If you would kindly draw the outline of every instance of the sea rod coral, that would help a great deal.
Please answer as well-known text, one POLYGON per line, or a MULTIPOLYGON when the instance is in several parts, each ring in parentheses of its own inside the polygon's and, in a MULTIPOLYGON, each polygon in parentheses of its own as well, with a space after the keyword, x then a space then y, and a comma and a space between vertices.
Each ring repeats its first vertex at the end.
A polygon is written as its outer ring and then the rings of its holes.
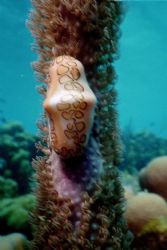
POLYGON ((130 239, 126 224, 123 218, 123 193, 119 178, 117 166, 120 158, 120 148, 115 107, 116 99, 116 92, 114 88, 115 80, 115 75, 112 63, 116 55, 119 32, 119 25, 122 15, 122 7, 120 2, 107 0, 33 0, 33 9, 30 17, 29 26, 36 40, 35 50, 39 52, 39 61, 34 64, 39 80, 45 84, 39 87, 39 91, 44 97, 44 117, 40 124, 42 142, 37 145, 46 156, 37 158, 33 163, 36 170, 36 178, 38 183, 36 191, 37 203, 33 220, 35 225, 33 249, 112 249, 116 250, 129 249, 130 239))

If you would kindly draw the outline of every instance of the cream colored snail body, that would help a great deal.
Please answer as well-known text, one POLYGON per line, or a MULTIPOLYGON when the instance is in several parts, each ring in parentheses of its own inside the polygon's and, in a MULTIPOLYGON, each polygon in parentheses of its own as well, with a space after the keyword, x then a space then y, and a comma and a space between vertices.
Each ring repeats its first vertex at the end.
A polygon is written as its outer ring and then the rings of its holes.
POLYGON ((87 143, 89 138, 90 129, 91 129, 94 117, 94 111, 96 103, 97 102, 96 97, 90 88, 87 81, 85 74, 83 65, 79 61, 72 57, 68 56, 60 56, 55 59, 50 67, 49 72, 49 85, 45 101, 44 102, 44 107, 47 113, 48 117, 48 121, 50 140, 50 146, 52 149, 63 157, 67 158, 69 157, 73 157, 80 154, 87 143))

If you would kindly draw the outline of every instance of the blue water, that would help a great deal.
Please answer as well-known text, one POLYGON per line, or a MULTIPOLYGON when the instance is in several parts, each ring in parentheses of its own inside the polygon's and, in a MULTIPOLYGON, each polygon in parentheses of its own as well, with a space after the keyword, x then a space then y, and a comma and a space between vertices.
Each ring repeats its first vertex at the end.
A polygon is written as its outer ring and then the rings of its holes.
POLYGON ((119 97, 120 123, 122 127, 129 122, 131 123, 133 128, 136 130, 144 129, 153 131, 161 135, 167 136, 167 110, 166 106, 167 96, 167 46, 166 48, 167 40, 167 1, 136 1, 134 2, 129 2, 129 8, 121 27, 122 31, 122 37, 120 41, 120 59, 116 64, 117 71, 119 77, 117 87, 118 85, 119 97))
MULTIPOLYGON (((121 129, 130 124, 136 130, 150 130, 160 135, 167 136, 167 111, 166 107, 167 91, 167 46, 167 20, 166 16, 167 10, 167 1, 159 1, 130 1, 128 4, 128 10, 121 26, 122 34, 120 41, 120 58, 115 64, 118 75, 117 89, 119 94, 118 103, 118 108, 121 129)), ((1 31, 0 48, 0 117, 4 117, 8 120, 17 120, 21 121, 27 130, 34 133, 36 132, 36 128, 35 124, 42 112, 41 107, 42 102, 34 87, 37 85, 30 63, 37 57, 31 50, 30 46, 32 42, 32 38, 25 24, 30 7, 30 1, 26 0, 1 0, 0 5, 0 27, 1 31)))

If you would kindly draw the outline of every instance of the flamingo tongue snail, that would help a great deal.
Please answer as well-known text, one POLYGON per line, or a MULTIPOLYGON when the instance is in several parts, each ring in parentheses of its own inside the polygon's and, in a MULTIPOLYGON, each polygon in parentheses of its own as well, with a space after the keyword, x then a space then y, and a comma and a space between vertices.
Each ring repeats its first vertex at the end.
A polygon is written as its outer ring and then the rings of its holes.
POLYGON ((90 88, 86 78, 83 65, 79 61, 72 57, 68 56, 59 56, 53 60, 49 70, 49 85, 47 93, 46 98, 43 105, 46 111, 48 117, 49 135, 50 146, 55 152, 59 154, 64 158, 68 158, 76 156, 83 152, 83 148, 87 145, 91 128, 93 123, 94 117, 94 111, 97 100, 93 92, 90 88))

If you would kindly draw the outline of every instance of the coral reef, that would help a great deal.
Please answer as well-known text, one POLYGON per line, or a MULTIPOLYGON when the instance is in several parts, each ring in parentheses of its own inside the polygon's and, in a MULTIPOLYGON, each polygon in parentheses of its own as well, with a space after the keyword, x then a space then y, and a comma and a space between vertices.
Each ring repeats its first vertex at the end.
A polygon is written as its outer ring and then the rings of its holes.
POLYGON ((29 212, 35 205, 33 201, 34 197, 31 195, 26 195, 30 190, 30 179, 32 176, 33 172, 31 164, 32 158, 36 153, 36 150, 34 144, 36 141, 36 137, 30 134, 25 132, 21 124, 17 122, 8 122, 1 124, 0 129, 0 191, 0 234, 2 235, 15 232, 19 232, 24 233, 30 238, 32 238, 32 231, 31 227, 29 223, 29 212))
POLYGON ((125 198, 127 200, 131 198, 135 195, 134 190, 133 191, 132 186, 128 185, 130 186, 124 186, 125 198))
POLYGON ((146 165, 146 167, 141 170, 139 174, 139 180, 141 188, 146 189, 151 192, 156 193, 167 199, 167 184, 166 179, 167 181, 167 156, 162 156, 154 159, 146 165))
POLYGON ((133 246, 133 249, 140 250, 166 250, 167 242, 167 217, 159 217, 161 218, 151 220, 151 221, 146 224, 138 237, 134 239, 132 246, 133 246))
POLYGON ((14 234, 10 234, 5 236, 0 236, 0 250, 26 250, 30 249, 29 246, 29 245, 28 241, 24 235, 17 233, 12 233, 14 234))
MULTIPOLYGON (((12 187, 13 184, 13 191, 10 192, 15 192, 18 185, 18 194, 22 194, 26 193, 30 190, 29 183, 29 179, 32 175, 32 169, 31 165, 32 157, 36 155, 36 150, 34 145, 36 138, 30 134, 26 133, 20 123, 16 122, 10 122, 0 125, 0 136, 1 140, 0 141, 0 174, 4 179, 1 178, 1 183, 3 183, 4 188, 7 188, 8 183, 12 187), (14 181, 16 182, 14 185, 14 181), (14 179, 13 180, 8 179, 14 179), (5 183, 6 180, 6 185, 5 183)), ((1 188, 2 191, 2 185, 1 188)))
POLYGON ((1 200, 0 203, 0 234, 2 235, 14 232, 18 232, 22 233, 28 237, 30 238, 32 237, 31 232, 31 227, 29 221, 29 213, 31 212, 35 205, 35 198, 32 194, 28 194, 26 195, 14 198, 6 198, 1 200))
POLYGON ((139 183, 138 175, 138 171, 135 171, 134 169, 133 174, 126 170, 122 171, 120 171, 121 182, 124 188, 129 187, 129 189, 133 190, 134 193, 139 193, 137 192, 141 191, 141 189, 139 183))
POLYGON ((148 223, 152 220, 154 219, 158 219, 161 217, 167 217, 167 205, 164 199, 158 195, 156 194, 143 192, 139 192, 137 195, 131 198, 127 201, 127 204, 125 214, 125 218, 127 219, 128 225, 129 227, 136 236, 140 235, 144 227, 148 223))
MULTIPOLYGON (((66 154, 59 155, 59 150, 53 145, 49 143, 49 139, 57 141, 49 137, 53 134, 52 128, 48 127, 45 119, 39 125, 41 130, 42 142, 38 144, 38 148, 45 153, 46 157, 38 157, 34 163, 38 183, 36 191, 37 201, 37 205, 34 214, 34 224, 36 224, 32 248, 37 249, 112 249, 116 250, 125 249, 129 249, 131 238, 124 220, 123 215, 124 204, 122 187, 120 183, 118 170, 116 166, 119 164, 120 154, 120 150, 119 135, 117 127, 117 120, 115 108, 116 100, 116 92, 114 87, 115 81, 115 74, 112 63, 116 56, 117 46, 117 40, 119 36, 119 25, 122 14, 121 2, 107 0, 103 1, 89 0, 82 1, 78 0, 66 1, 62 0, 58 1, 52 0, 33 0, 34 9, 31 14, 29 26, 36 39, 35 50, 39 52, 39 61, 34 64, 39 80, 47 84, 39 87, 39 91, 44 97, 48 97, 51 81, 49 72, 55 59, 64 56, 72 57, 79 61, 84 67, 87 80, 97 99, 97 104, 95 108, 95 118, 89 136, 81 154, 66 159, 66 154)), ((79 85, 73 78, 69 81, 66 76, 65 84, 69 87, 79 85)), ((45 118, 47 118, 49 114, 45 113, 45 118)), ((71 89, 68 89, 68 93, 71 93, 71 89)), ((56 116, 56 109, 53 116, 56 116)), ((62 70, 64 66, 60 65, 62 70)))
POLYGON ((5 177, 0 176, 0 199, 13 197, 17 196, 18 192, 18 186, 17 182, 12 179, 8 178, 3 178, 5 177))
POLYGON ((127 170, 131 173, 133 174, 134 171, 142 169, 143 167, 147 165, 147 163, 156 157, 159 156, 167 155, 167 139, 159 137, 158 136, 154 134, 149 132, 143 131, 136 133, 130 128, 126 128, 122 133, 122 140, 124 145, 124 149, 123 160, 120 167, 127 170))
POLYGON ((123 160, 121 164, 121 178, 125 191, 125 197, 127 201, 127 206, 125 215, 128 222, 129 227, 135 235, 131 247, 135 250, 166 250, 167 240, 167 234, 165 230, 166 226, 166 206, 165 200, 167 196, 166 191, 166 172, 167 166, 166 162, 167 148, 167 139, 159 137, 156 135, 147 131, 139 132, 135 133, 131 126, 127 126, 122 133, 122 139, 124 146, 123 160), (156 194, 146 193, 142 196, 141 189, 145 189, 156 194), (159 194, 158 199, 156 195, 159 194), (162 204, 162 210, 160 209, 162 204))

